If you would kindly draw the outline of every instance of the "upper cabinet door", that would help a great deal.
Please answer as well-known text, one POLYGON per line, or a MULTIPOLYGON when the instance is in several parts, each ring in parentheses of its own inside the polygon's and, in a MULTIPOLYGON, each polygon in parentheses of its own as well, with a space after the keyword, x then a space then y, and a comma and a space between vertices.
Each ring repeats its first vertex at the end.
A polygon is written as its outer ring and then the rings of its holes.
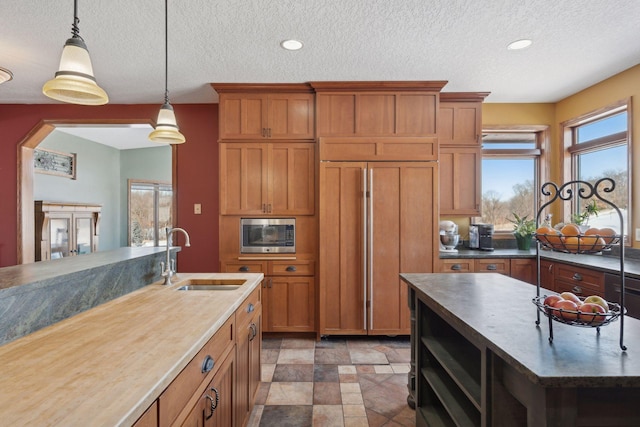
POLYGON ((370 92, 344 93, 339 93, 321 93, 317 95, 318 136, 322 137, 333 136, 378 136, 401 137, 436 136, 436 114, 438 103, 438 92, 370 92))
POLYGON ((482 123, 482 103, 484 99, 489 94, 484 92, 471 93, 444 92, 440 94, 440 100, 438 120, 438 137, 440 145, 451 146, 461 146, 480 145, 481 141, 482 123))
POLYGON ((219 191, 220 199, 220 215, 242 214, 257 215, 267 212, 268 148, 266 144, 244 143, 230 143, 228 144, 220 144, 220 187, 219 191))
POLYGON ((315 134, 314 129, 314 95, 305 93, 279 94, 270 94, 268 97, 268 110, 267 137, 271 139, 280 139, 287 140, 291 139, 310 140, 314 139, 315 134))
POLYGON ((310 86, 305 84, 212 84, 213 88, 219 93, 219 139, 223 141, 228 140, 241 140, 246 141, 271 139, 276 140, 313 140, 315 136, 315 96, 310 86))
POLYGON ((219 129, 220 139, 261 139, 266 137, 267 105, 266 95, 262 94, 243 94, 233 93, 220 95, 219 129))

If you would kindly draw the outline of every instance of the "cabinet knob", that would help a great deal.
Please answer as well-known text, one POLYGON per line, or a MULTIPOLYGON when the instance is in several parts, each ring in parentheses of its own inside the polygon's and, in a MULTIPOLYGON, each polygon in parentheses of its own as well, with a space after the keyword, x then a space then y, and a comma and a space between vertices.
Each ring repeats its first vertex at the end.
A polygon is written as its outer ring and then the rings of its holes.
POLYGON ((582 281, 583 279, 583 277, 578 273, 574 273, 573 278, 572 276, 573 280, 579 281, 582 281))
POLYGON ((286 271, 291 272, 296 272, 297 270, 296 266, 291 265, 287 267, 286 266, 286 271))
POLYGON ((202 364, 201 373, 206 373, 212 370, 215 364, 215 362, 213 358, 209 355, 207 355, 204 360, 202 364))
POLYGON ((572 289, 572 291, 573 293, 579 295, 577 294, 582 294, 582 288, 578 286, 574 286, 572 289))
POLYGON ((246 312, 249 313, 253 312, 255 309, 254 305, 251 303, 249 303, 246 309, 246 312))
POLYGON ((244 265, 240 267, 239 266, 239 271, 244 272, 249 272, 250 270, 249 266, 244 265))

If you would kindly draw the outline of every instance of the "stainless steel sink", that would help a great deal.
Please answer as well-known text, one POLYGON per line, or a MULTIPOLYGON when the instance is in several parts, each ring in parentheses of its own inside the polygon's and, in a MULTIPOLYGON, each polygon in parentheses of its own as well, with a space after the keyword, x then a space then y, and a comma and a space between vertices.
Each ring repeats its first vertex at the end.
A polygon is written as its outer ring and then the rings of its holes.
POLYGON ((231 290, 236 290, 246 282, 246 280, 238 279, 191 279, 186 281, 186 284, 178 288, 177 290, 184 291, 208 291, 231 290))

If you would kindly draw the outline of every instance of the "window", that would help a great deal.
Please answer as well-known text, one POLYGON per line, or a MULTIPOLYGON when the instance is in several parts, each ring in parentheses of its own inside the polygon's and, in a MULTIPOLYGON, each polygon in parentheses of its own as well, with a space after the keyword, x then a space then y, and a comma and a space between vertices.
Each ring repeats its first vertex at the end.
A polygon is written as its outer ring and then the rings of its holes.
POLYGON ((589 216, 582 225, 599 228, 609 227, 625 235, 625 240, 628 244, 629 227, 630 173, 630 120, 627 101, 623 101, 604 109, 575 119, 563 124, 566 150, 565 158, 571 162, 570 174, 565 170, 565 179, 586 181, 593 185, 601 178, 612 178, 616 184, 612 193, 604 193, 602 185, 598 188, 600 195, 618 207, 622 213, 624 224, 624 230, 620 230, 620 222, 617 212, 609 205, 595 198, 588 199, 574 198, 569 218, 564 218, 573 222, 582 222, 581 216, 590 205, 597 206, 597 212, 589 216))
POLYGON ((171 184, 162 182, 137 181, 129 180, 129 219, 128 223, 129 237, 128 246, 162 246, 166 244, 166 235, 163 228, 172 226, 172 202, 173 194, 171 184))
POLYGON ((472 219, 472 222, 488 223, 493 224, 496 235, 509 233, 513 232, 513 223, 509 220, 514 218, 514 213, 521 217, 526 216, 535 219, 538 203, 538 195, 544 171, 542 157, 547 140, 547 126, 541 126, 519 127, 506 127, 487 129, 483 130, 482 157, 482 217, 472 219))

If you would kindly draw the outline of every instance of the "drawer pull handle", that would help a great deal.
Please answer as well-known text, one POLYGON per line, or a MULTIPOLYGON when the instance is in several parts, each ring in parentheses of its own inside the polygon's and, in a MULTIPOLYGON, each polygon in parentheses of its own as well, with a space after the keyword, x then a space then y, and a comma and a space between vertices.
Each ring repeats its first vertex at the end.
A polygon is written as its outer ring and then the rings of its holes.
POLYGON ((497 270, 497 266, 494 264, 488 264, 487 266, 487 270, 492 271, 493 271, 497 270))
POLYGON ((207 355, 204 360, 202 364, 201 372, 204 373, 210 372, 213 368, 215 364, 215 362, 213 358, 209 355, 207 355))
POLYGON ((210 401, 210 409, 211 413, 210 414, 206 416, 206 420, 210 419, 213 415, 219 403, 219 393, 217 389, 213 387, 211 387, 211 391, 215 393, 215 398, 210 396, 208 393, 204 396, 210 401))
POLYGON ((583 279, 583 277, 578 273, 574 273, 573 278, 572 276, 573 280, 579 281, 582 281, 583 279))
POLYGON ((290 265, 291 266, 286 267, 286 271, 291 272, 296 272, 297 270, 298 269, 294 266, 290 265))
POLYGON ((251 303, 249 303, 247 307, 246 312, 249 313, 253 312, 255 309, 254 305, 251 303))
POLYGON ((454 264, 451 266, 451 270, 456 271, 462 270, 462 266, 459 264, 454 264))
POLYGON ((582 288, 578 286, 574 286, 572 289, 573 293, 578 294, 582 294, 582 288))
POLYGON ((250 270, 249 266, 244 265, 239 268, 239 271, 244 272, 249 272, 250 270))

